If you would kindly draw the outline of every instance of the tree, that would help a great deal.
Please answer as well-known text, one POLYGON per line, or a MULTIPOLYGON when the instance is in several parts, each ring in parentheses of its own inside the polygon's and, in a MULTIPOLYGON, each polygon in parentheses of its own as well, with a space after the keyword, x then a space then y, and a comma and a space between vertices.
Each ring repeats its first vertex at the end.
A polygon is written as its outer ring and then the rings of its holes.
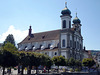
POLYGON ((20 52, 19 53, 19 62, 21 67, 22 65, 22 68, 21 75, 23 75, 23 72, 24 68, 28 66, 29 65, 29 61, 30 61, 28 57, 26 52, 22 51, 20 52))
POLYGON ((49 72, 49 70, 53 64, 53 62, 48 55, 47 57, 46 55, 46 62, 45 66, 46 66, 48 70, 48 74, 49 72))
POLYGON ((12 53, 16 52, 14 51, 18 51, 18 50, 14 45, 9 42, 7 42, 4 46, 3 45, 1 49, 6 50, 12 53))
POLYGON ((38 72, 38 65, 39 67, 42 63, 43 66, 41 55, 43 54, 34 53, 34 60, 35 60, 33 64, 34 67, 35 65, 36 69, 36 75, 38 72))
POLYGON ((75 63, 75 59, 71 57, 69 60, 69 66, 71 66, 74 70, 75 63))
POLYGON ((82 64, 80 60, 76 60, 75 62, 75 66, 79 69, 82 65, 82 64))
POLYGON ((27 74, 30 75, 31 75, 31 71, 33 64, 34 66, 34 60, 35 62, 34 57, 35 59, 34 52, 27 52, 27 56, 29 60, 29 64, 28 65, 29 68, 27 74))
POLYGON ((66 65, 64 66, 69 66, 69 60, 67 59, 65 59, 66 65))
POLYGON ((55 65, 58 66, 58 73, 59 71, 59 66, 65 66, 66 64, 65 58, 62 56, 54 56, 52 59, 55 65))
MULTIPOLYGON (((13 67, 16 66, 18 62, 17 61, 18 60, 17 58, 18 58, 15 51, 17 51, 17 48, 13 44, 10 43, 6 43, 4 46, 1 47, 2 58, 1 59, 3 60, 1 61, 1 66, 3 66, 3 72, 5 70, 5 67, 13 67), (9 62, 9 63, 8 63, 9 62)), ((10 70, 11 71, 11 70, 10 70)), ((4 72, 3 73, 4 73, 4 72)))
POLYGON ((93 59, 89 58, 84 58, 82 61, 83 66, 88 67, 89 69, 90 72, 90 69, 94 64, 95 66, 95 61, 93 59))
POLYGON ((10 52, 6 50, 5 49, 2 53, 2 59, 1 57, 2 61, 1 59, 1 65, 3 68, 3 75, 4 75, 5 68, 8 67, 6 68, 10 67, 14 67, 18 65, 17 58, 18 57, 14 54, 13 54, 10 52))
POLYGON ((12 34, 9 34, 6 38, 4 42, 4 46, 7 42, 9 42, 15 46, 15 42, 14 38, 12 34))

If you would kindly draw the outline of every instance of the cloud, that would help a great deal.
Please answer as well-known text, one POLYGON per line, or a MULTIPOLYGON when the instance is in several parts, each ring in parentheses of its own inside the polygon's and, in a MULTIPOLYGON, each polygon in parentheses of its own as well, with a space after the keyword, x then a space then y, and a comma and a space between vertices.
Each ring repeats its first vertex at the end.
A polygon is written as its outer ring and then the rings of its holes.
POLYGON ((0 43, 4 42, 4 41, 9 34, 13 34, 14 38, 16 42, 17 43, 21 42, 28 34, 28 30, 24 30, 24 31, 18 29, 14 29, 16 28, 12 25, 10 26, 9 26, 8 30, 6 32, 1 34, 0 37, 0 43))

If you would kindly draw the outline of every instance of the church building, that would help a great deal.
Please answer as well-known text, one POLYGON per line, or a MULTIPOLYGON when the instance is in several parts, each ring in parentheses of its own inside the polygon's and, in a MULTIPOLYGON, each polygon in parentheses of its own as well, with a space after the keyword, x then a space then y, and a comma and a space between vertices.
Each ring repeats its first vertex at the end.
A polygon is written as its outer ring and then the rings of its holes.
POLYGON ((73 57, 73 58, 81 60, 83 57, 83 38, 81 34, 81 25, 82 27, 80 19, 77 17, 77 13, 76 12, 76 17, 74 18, 72 22, 74 23, 72 25, 71 22, 72 15, 71 17, 71 12, 68 8, 66 4, 65 3, 65 7, 61 12, 61 17, 60 15, 61 21, 61 29, 50 31, 43 32, 37 33, 32 33, 32 29, 30 25, 29 30, 28 36, 19 43, 18 42, 18 47, 19 51, 29 51, 41 53, 45 54, 51 57, 52 58, 54 56, 59 56, 61 55, 65 57, 66 58, 68 58, 73 57))

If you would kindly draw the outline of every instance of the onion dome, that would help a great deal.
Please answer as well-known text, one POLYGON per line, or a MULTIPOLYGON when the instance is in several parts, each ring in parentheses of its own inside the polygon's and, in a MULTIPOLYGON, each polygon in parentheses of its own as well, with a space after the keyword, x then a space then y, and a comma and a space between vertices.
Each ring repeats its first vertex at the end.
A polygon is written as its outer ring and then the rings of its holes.
POLYGON ((73 23, 76 24, 80 24, 81 22, 79 18, 78 19, 77 14, 76 12, 76 16, 73 20, 73 23))
POLYGON ((61 12, 62 15, 70 15, 71 13, 71 12, 67 7, 67 2, 65 2, 65 7, 61 12))

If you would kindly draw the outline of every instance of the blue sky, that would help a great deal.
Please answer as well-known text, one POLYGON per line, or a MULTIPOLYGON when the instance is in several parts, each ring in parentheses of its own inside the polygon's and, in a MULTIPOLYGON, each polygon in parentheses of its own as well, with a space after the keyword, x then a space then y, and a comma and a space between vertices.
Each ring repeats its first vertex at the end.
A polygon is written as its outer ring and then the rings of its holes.
POLYGON ((0 42, 3 42, 7 35, 10 33, 14 34, 15 39, 17 43, 21 41, 21 40, 26 37, 28 33, 27 29, 28 31, 30 24, 31 24, 33 31, 33 33, 47 31, 59 29, 61 28, 61 21, 60 14, 61 16, 61 11, 65 6, 65 1, 67 1, 67 7, 70 9, 72 17, 72 21, 75 17, 76 10, 78 14, 79 19, 80 18, 82 26, 82 34, 84 39, 83 43, 86 47, 86 49, 91 49, 100 50, 100 35, 99 31, 100 27, 100 0, 0 0, 0 42), (75 9, 77 8, 77 10, 75 9))

